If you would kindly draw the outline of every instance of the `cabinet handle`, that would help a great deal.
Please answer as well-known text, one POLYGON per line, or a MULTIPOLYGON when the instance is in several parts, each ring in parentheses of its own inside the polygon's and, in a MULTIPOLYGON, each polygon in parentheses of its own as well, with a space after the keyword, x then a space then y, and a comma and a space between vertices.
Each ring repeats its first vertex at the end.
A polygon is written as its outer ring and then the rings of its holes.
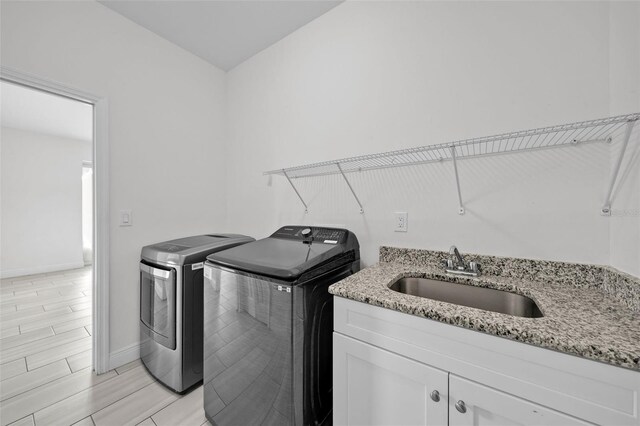
POLYGON ((455 403, 455 407, 459 413, 466 413, 466 406, 464 402, 465 401, 460 400, 455 403))
POLYGON ((438 390, 435 390, 430 393, 430 395, 431 399, 435 402, 439 402, 440 400, 440 396, 438 390))

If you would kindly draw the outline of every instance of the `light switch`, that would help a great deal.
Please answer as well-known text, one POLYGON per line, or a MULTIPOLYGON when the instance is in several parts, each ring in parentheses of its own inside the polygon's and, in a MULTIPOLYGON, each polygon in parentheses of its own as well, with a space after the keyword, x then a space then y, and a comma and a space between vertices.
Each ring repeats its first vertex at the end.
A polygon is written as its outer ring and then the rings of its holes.
POLYGON ((132 226, 132 214, 131 210, 120 210, 120 221, 119 225, 122 227, 127 226, 132 226))

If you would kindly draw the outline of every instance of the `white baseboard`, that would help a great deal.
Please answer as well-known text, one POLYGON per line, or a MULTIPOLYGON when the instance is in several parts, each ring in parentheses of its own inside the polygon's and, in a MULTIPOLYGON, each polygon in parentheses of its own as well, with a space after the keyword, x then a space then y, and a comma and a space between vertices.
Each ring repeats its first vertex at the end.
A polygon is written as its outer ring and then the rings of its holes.
POLYGON ((76 269, 84 267, 84 262, 75 262, 71 263, 51 265, 46 265, 36 266, 24 268, 4 269, 0 271, 0 278, 4 279, 7 278, 19 277, 29 275, 39 274, 53 272, 68 270, 72 269, 76 269))
POLYGON ((112 370, 128 363, 136 360, 140 358, 140 346, 139 341, 133 344, 119 350, 111 352, 109 356, 109 370, 112 370))

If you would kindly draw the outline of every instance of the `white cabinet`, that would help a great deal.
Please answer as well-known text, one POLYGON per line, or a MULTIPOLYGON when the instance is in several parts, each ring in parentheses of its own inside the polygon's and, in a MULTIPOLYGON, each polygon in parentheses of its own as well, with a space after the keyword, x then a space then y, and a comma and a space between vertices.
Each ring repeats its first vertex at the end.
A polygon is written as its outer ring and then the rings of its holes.
POLYGON ((587 425, 591 424, 531 402, 451 374, 449 378, 449 426, 494 426, 517 425, 530 426, 539 425, 560 426, 587 425))
POLYGON ((533 346, 391 310, 337 297, 334 306, 334 351, 333 362, 334 424, 339 425, 563 425, 585 425, 590 424, 640 426, 640 373, 594 361, 533 346), (438 391, 440 399, 436 402, 429 397, 432 391, 438 391))
POLYGON ((370 426, 381 425, 447 425, 447 403, 448 373, 344 336, 334 333, 334 423, 338 425, 365 425, 370 426))
POLYGON ((591 424, 523 399, 471 381, 354 339, 334 332, 334 423, 338 425, 359 426, 387 426, 392 425, 415 426, 449 425, 454 426, 479 426, 532 425, 566 426, 591 424))

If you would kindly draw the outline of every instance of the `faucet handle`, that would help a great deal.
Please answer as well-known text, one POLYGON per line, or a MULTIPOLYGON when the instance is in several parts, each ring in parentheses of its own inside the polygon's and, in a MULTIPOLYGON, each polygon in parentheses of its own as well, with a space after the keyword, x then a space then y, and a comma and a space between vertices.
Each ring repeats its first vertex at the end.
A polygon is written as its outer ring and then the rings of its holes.
POLYGON ((473 261, 470 261, 469 263, 469 267, 470 271, 474 272, 478 272, 478 266, 477 262, 473 261))

